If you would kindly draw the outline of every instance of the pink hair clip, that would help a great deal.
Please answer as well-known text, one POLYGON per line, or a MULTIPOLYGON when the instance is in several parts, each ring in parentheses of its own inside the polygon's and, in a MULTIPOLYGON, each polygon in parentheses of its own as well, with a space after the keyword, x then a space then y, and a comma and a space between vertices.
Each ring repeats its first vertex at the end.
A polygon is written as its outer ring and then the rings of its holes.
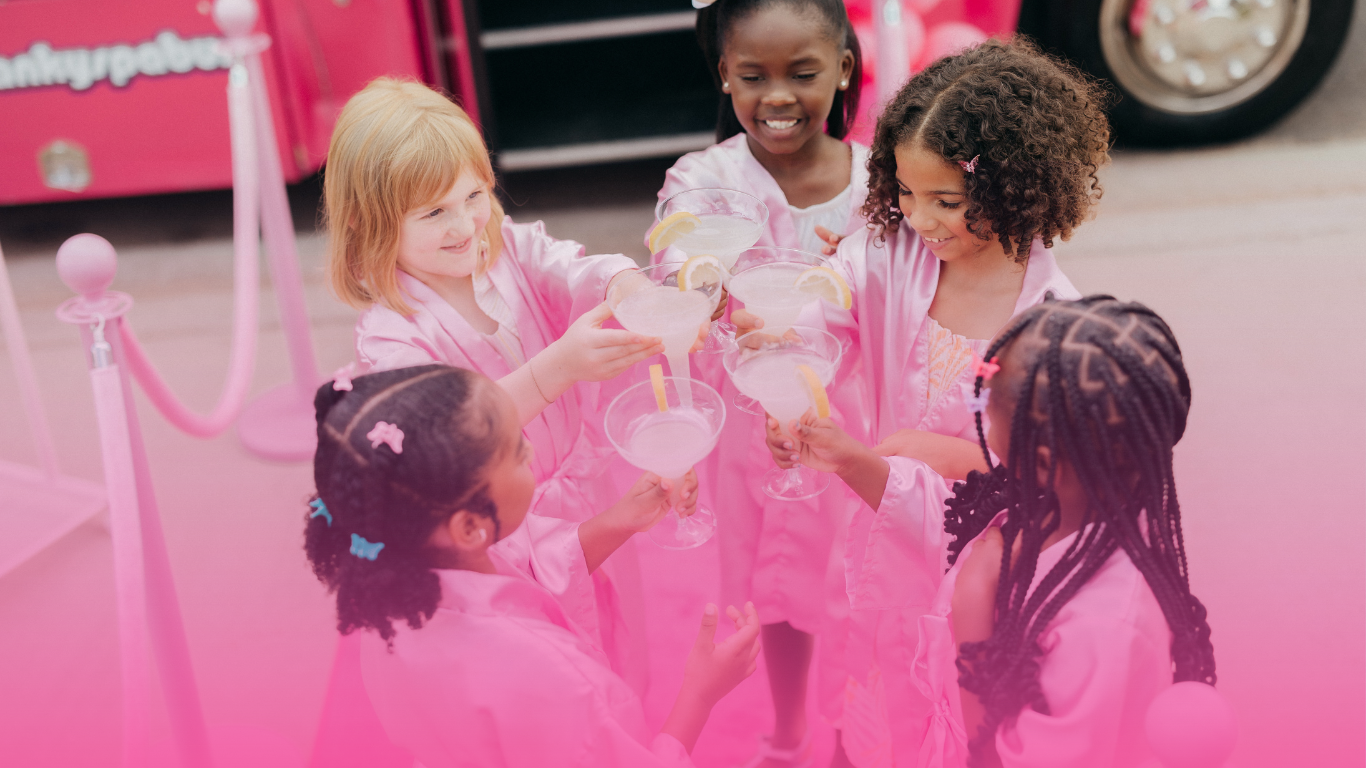
POLYGON ((349 363, 341 368, 339 368, 332 376, 334 391, 352 391, 352 378, 355 368, 355 363, 349 363))
POLYGON ((980 155, 976 155, 969 161, 958 161, 958 164, 968 173, 974 173, 977 165, 980 155))
POLYGON ((994 374, 1000 370, 998 362, 998 357, 994 357, 988 362, 974 356, 973 363, 974 375, 985 380, 990 380, 994 374))
POLYGON ((372 429, 366 436, 371 442, 372 448, 376 448, 381 444, 387 444, 395 454, 401 454, 404 434, 400 428, 396 425, 381 421, 376 423, 372 429))

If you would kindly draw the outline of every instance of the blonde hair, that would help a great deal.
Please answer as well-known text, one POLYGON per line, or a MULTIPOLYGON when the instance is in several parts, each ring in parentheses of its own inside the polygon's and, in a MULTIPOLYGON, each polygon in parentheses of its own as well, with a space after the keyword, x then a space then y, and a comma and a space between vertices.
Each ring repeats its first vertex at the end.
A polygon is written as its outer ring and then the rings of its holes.
POLYGON ((380 77, 349 99, 335 125, 326 162, 324 190, 326 224, 329 232, 328 275, 334 291, 345 303, 362 310, 378 302, 407 317, 413 314, 400 289, 396 273, 402 221, 407 214, 442 197, 462 174, 469 169, 488 185, 492 212, 481 239, 488 244, 475 273, 484 274, 501 253, 503 211, 492 191, 495 175, 479 130, 462 109, 441 94, 417 82, 380 77))

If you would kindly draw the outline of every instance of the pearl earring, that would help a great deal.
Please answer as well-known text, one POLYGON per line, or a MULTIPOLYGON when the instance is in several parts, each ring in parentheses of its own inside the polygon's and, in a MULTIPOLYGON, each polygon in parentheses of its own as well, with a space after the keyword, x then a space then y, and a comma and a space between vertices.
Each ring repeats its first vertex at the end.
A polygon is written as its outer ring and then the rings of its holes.
POLYGON ((845 89, 849 86, 847 85, 849 84, 847 79, 843 80, 841 80, 839 85, 840 89, 845 89))
POLYGON ((730 91, 729 85, 728 81, 722 83, 722 89, 723 93, 729 93, 730 91))

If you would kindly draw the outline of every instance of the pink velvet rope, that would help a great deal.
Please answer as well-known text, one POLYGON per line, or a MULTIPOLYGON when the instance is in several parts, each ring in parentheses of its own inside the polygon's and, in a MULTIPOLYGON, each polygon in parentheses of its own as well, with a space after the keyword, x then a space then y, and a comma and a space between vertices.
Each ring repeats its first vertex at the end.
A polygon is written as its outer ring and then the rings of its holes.
POLYGON ((201 415, 191 410, 179 400, 156 371, 125 319, 118 323, 130 371, 165 418, 181 430, 196 437, 212 437, 224 431, 236 420, 244 405, 252 380, 257 340, 259 285, 259 242, 260 188, 251 92, 245 66, 234 65, 229 78, 228 99, 232 149, 234 204, 234 327, 228 374, 219 402, 208 415, 201 415))

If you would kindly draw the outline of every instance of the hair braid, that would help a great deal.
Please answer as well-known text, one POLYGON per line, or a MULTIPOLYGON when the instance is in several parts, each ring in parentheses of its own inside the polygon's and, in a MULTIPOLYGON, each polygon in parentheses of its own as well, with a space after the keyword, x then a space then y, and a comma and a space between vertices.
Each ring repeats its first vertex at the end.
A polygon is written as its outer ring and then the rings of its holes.
MULTIPOLYGON (((992 635, 982 642, 962 644, 959 665, 962 685, 980 696, 986 714, 982 729, 971 737, 971 765, 977 765, 1000 725, 1012 723, 1025 706, 1046 714, 1049 706, 1039 683, 1041 636, 1061 610, 1119 549, 1123 549, 1150 587, 1171 630, 1174 679, 1215 682, 1215 664, 1206 609, 1190 591, 1188 566, 1173 473, 1172 448, 1184 432, 1191 391, 1177 343, 1169 327, 1149 308, 1095 295, 1078 302, 1049 302, 1025 312, 1003 331, 985 355, 989 359, 1008 352, 1013 361, 993 383, 993 395, 1013 402, 1009 457, 986 473, 972 472, 947 503, 945 530, 956 538, 949 546, 951 563, 1002 509, 1009 512, 1001 530, 1004 545, 992 635), (1054 489, 1059 465, 1065 463, 1074 470, 1087 504, 1080 529, 1057 562, 1033 587, 1042 545, 1061 523, 1061 510, 1054 489), (1040 478, 1039 448, 1049 451, 1048 471, 1040 478), (1018 540, 1019 556, 1010 555, 1018 540)), ((977 414, 979 440, 990 464, 981 414, 977 414)), ((979 376, 974 393, 980 393, 984 381, 979 376)))

